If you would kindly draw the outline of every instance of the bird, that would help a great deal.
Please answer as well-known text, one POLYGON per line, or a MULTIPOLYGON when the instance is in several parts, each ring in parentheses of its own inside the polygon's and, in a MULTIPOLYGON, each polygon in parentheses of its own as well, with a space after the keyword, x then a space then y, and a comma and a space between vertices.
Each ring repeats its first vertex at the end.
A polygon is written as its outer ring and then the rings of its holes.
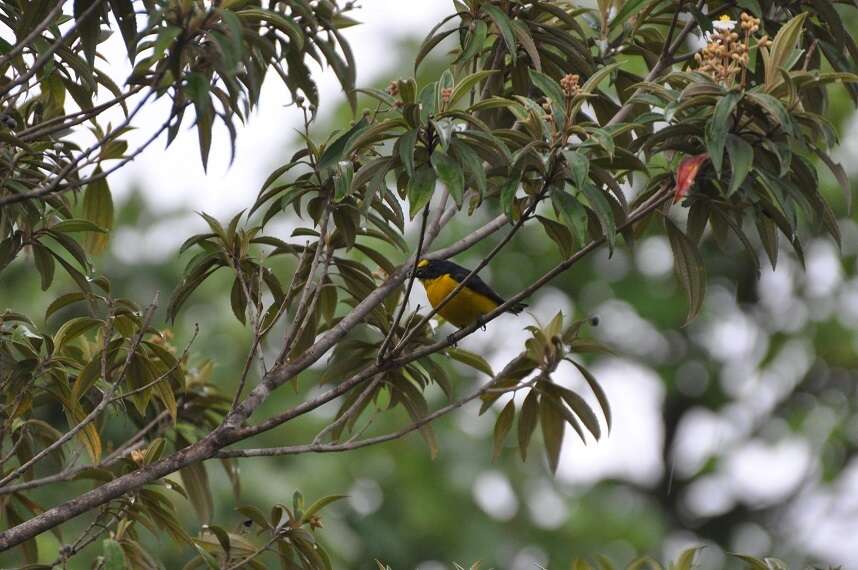
MULTIPOLYGON (((474 275, 456 295, 438 311, 443 318, 459 328, 465 328, 481 320, 483 316, 491 312, 506 301, 490 288, 478 275, 474 275)), ((414 275, 421 283, 433 308, 437 308, 443 301, 472 271, 446 260, 433 260, 421 259, 418 263, 414 275)), ((528 306, 522 303, 514 303, 508 310, 515 315, 528 306)))

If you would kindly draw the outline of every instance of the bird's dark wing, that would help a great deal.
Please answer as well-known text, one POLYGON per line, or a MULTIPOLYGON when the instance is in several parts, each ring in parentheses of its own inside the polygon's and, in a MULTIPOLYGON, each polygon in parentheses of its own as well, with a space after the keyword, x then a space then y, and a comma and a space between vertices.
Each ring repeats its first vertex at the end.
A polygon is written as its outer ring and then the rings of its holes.
MULTIPOLYGON (((478 275, 474 275, 468 282, 466 286, 478 293, 490 299, 499 305, 506 301, 490 288, 478 275)), ((450 274, 456 281, 460 283, 469 275, 470 271, 460 266, 455 266, 450 268, 450 274)))

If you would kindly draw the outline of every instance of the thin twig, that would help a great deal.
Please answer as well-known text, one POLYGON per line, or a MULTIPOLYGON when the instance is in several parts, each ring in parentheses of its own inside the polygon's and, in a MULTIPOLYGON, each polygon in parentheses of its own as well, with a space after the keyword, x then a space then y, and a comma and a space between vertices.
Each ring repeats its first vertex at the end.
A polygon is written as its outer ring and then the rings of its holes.
POLYGON ((303 320, 310 315, 307 310, 311 288, 315 291, 315 276, 322 258, 322 250, 327 246, 327 229, 331 212, 331 207, 329 202, 325 207, 320 225, 319 236, 312 261, 298 303, 293 324, 284 340, 283 347, 279 356, 277 362, 286 360, 294 342, 298 338, 298 334, 302 329, 303 320))
POLYGON ((390 328, 379 349, 377 355, 377 362, 380 362, 384 357, 391 341, 398 328, 407 307, 411 292, 416 278, 416 274, 421 258, 430 210, 429 204, 427 204, 424 209, 422 217, 422 222, 419 236, 418 245, 406 287, 399 308, 390 328))
POLYGON ((383 380, 383 375, 378 375, 364 390, 350 407, 338 418, 333 422, 329 424, 315 436, 312 443, 315 444, 320 443, 327 434, 331 433, 348 422, 361 409, 363 404, 372 394, 375 389, 383 380))

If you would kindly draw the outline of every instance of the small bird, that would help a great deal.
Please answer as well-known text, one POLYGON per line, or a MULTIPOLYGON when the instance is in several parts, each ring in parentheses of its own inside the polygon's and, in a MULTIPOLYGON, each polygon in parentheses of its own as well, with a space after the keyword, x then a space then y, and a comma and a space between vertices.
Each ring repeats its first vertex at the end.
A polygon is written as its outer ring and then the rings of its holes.
MULTIPOLYGON (((464 328, 476 322, 506 301, 492 290, 478 275, 474 275, 460 291, 437 312, 445 319, 459 328, 464 328)), ((444 260, 430 260, 422 259, 418 263, 415 275, 421 282, 433 307, 437 307, 470 273, 470 271, 452 262, 444 260)), ((518 314, 528 305, 517 303, 508 308, 511 313, 518 314)))

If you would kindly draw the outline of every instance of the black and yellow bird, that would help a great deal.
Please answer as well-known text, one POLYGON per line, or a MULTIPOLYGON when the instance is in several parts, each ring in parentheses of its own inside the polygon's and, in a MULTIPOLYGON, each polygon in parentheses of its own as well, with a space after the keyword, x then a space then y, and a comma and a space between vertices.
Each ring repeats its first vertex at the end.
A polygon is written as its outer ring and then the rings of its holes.
MULTIPOLYGON (((459 328, 466 327, 478 321, 483 316, 489 313, 506 301, 492 290, 478 275, 474 275, 456 295, 438 311, 443 318, 459 328)), ((470 274, 470 271, 452 262, 444 260, 423 260, 418 261, 415 277, 420 280, 426 290, 427 296, 434 309, 470 274)), ((527 305, 515 302, 508 310, 514 314, 521 312, 527 305)))

